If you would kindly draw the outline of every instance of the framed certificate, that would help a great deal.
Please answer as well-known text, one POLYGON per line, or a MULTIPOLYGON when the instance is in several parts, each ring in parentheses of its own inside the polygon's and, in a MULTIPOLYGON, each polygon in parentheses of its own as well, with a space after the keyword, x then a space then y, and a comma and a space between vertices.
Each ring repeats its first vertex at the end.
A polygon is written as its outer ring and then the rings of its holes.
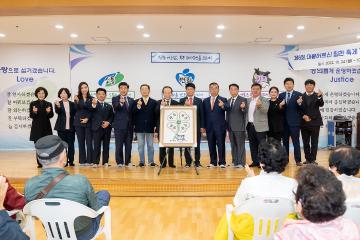
POLYGON ((160 132, 159 147, 197 147, 197 117, 196 106, 161 106, 160 111, 160 132))

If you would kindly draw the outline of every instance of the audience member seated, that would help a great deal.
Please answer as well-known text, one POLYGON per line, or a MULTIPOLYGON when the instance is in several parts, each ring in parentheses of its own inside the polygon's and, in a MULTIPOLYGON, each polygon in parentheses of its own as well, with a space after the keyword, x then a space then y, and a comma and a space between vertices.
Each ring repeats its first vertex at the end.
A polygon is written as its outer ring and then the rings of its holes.
MULTIPOLYGON (((248 200, 255 197, 279 197, 289 199, 295 202, 293 191, 296 189, 297 184, 295 180, 281 175, 288 163, 288 155, 285 148, 281 144, 279 141, 273 138, 271 138, 262 141, 259 146, 258 158, 262 169, 259 175, 257 177, 247 164, 245 168, 248 173, 248 177, 243 180, 233 200, 234 206, 236 207, 248 200)), ((240 214, 238 215, 232 214, 230 221, 231 230, 233 231, 235 240, 248 240, 253 239, 254 227, 254 223, 252 217, 248 214, 240 214)), ((217 227, 214 239, 217 240, 228 240, 228 223, 226 218, 226 214, 224 214, 217 227)))
MULTIPOLYGON (((100 191, 95 193, 90 183, 86 177, 79 174, 73 175, 69 175, 64 167, 67 162, 67 144, 61 140, 58 136, 50 135, 38 140, 35 145, 36 150, 36 154, 43 167, 41 175, 32 178, 25 184, 25 197, 27 202, 41 198, 60 198, 78 202, 87 206, 95 210, 96 211, 103 206, 108 206, 110 199, 109 191, 100 191), (61 180, 44 196, 40 196, 39 193, 47 187, 59 175, 66 176, 61 180)), ((100 221, 102 216, 97 217, 99 218, 92 219, 85 217, 80 217, 76 219, 74 225, 76 233, 78 239, 90 240, 96 233, 99 227, 100 221)))
POLYGON ((351 220, 346 219, 342 217, 346 210, 345 201, 345 194, 342 188, 341 182, 337 179, 333 173, 321 167, 314 165, 307 165, 299 170, 296 178, 298 182, 298 186, 295 194, 296 204, 296 208, 299 220, 289 219, 285 221, 282 230, 275 234, 275 240, 352 240, 360 240, 360 228, 351 220))
POLYGON ((245 178, 241 183, 234 198, 234 207, 238 206, 243 202, 252 197, 280 197, 294 200, 293 190, 295 190, 297 184, 295 180, 291 178, 283 176, 282 173, 289 162, 286 150, 279 141, 273 138, 269 138, 261 142, 258 152, 258 158, 262 169, 259 175, 255 176, 253 171, 246 167, 249 177, 245 178))
POLYGON ((9 217, 4 205, 5 205, 5 199, 7 198, 8 186, 9 185, 6 181, 6 177, 0 176, 0 239, 5 240, 26 240, 30 238, 21 230, 21 229, 19 225, 16 221, 9 217))
POLYGON ((339 147, 333 151, 330 155, 329 160, 329 166, 331 170, 337 177, 342 183, 345 194, 347 200, 356 200, 360 201, 360 178, 355 176, 359 173, 360 163, 360 151, 350 147, 339 147))
POLYGON ((18 192, 17 191, 14 187, 12 187, 10 183, 6 177, 4 176, 8 185, 8 186, 5 199, 3 204, 5 209, 8 211, 14 210, 19 209, 17 210, 22 210, 25 205, 26 201, 25 202, 25 197, 18 192))

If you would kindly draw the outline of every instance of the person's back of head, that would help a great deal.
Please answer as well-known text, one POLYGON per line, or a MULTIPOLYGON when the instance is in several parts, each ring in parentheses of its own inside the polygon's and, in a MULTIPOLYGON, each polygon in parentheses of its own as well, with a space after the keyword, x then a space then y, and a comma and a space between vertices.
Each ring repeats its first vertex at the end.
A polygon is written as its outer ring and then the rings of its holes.
POLYGON ((267 138, 269 139, 265 139, 260 143, 258 153, 258 158, 262 167, 263 170, 268 173, 273 172, 275 172, 282 173, 289 162, 288 155, 285 148, 281 145, 280 141, 277 140, 273 138, 267 138))
POLYGON ((335 171, 339 174, 345 174, 349 176, 354 176, 358 174, 359 173, 360 165, 360 151, 350 147, 339 147, 332 152, 329 157, 329 167, 335 171))
POLYGON ((59 137, 55 135, 49 135, 41 138, 35 143, 36 155, 39 161, 44 167, 44 168, 57 167, 59 168, 64 167, 67 161, 67 148, 68 146, 66 142, 62 141, 63 140, 59 137))
POLYGON ((303 217, 311 222, 318 223, 330 221, 344 214, 346 209, 345 202, 346 198, 341 183, 332 172, 322 167, 310 164, 303 167, 297 172, 296 178, 298 182, 298 186, 295 195, 295 199, 303 217))

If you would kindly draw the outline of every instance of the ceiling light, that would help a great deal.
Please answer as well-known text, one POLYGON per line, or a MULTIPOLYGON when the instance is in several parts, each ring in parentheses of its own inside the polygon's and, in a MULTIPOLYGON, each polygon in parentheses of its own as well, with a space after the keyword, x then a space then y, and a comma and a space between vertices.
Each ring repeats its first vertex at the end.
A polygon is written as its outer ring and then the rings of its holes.
POLYGON ((0 37, 2 37, 2 38, 6 36, 4 33, 0 33, 0 37))
POLYGON ((223 35, 221 34, 216 34, 215 37, 218 38, 222 38, 223 35))
POLYGON ((360 39, 360 34, 355 37, 358 39, 360 39))
POLYGON ((305 26, 303 25, 299 25, 298 27, 297 25, 297 30, 304 30, 305 28, 305 26))
POLYGON ((54 28, 59 29, 63 29, 65 27, 62 25, 58 24, 54 26, 56 27, 54 28))
POLYGON ((139 24, 135 27, 138 29, 144 29, 144 25, 140 24, 139 24))
POLYGON ((287 33, 286 38, 290 39, 294 38, 294 35, 292 34, 288 34, 287 33))
POLYGON ((78 36, 78 34, 74 33, 70 34, 70 37, 73 38, 77 38, 78 36))
POLYGON ((145 38, 149 38, 150 36, 150 34, 146 33, 144 33, 143 36, 145 38))
POLYGON ((218 24, 217 29, 221 30, 225 29, 225 26, 223 25, 219 25, 218 24))

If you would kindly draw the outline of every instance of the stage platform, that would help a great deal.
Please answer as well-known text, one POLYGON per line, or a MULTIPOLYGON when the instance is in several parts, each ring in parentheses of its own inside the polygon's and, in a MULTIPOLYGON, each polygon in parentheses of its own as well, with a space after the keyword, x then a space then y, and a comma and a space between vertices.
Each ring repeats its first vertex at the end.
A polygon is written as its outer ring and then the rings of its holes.
MULTIPOLYGON (((194 168, 187 168, 181 167, 180 158, 178 152, 175 152, 176 169, 166 167, 162 172, 160 176, 157 175, 159 167, 143 167, 119 168, 115 167, 114 152, 110 152, 110 161, 111 167, 105 168, 80 167, 75 161, 76 166, 67 168, 71 174, 82 174, 87 176, 96 190, 108 189, 113 197, 136 196, 189 196, 196 197, 205 196, 210 197, 214 196, 230 197, 234 195, 242 179, 247 176, 244 169, 237 169, 230 167, 223 169, 218 168, 208 169, 206 167, 209 163, 209 153, 203 150, 201 162, 204 168, 199 168, 199 174, 197 176, 194 168)), ((0 152, 0 173, 8 177, 15 188, 22 192, 26 181, 30 178, 39 174, 41 170, 37 169, 36 165, 34 152, 30 151, 10 151, 6 152, 0 152)), ((330 150, 320 150, 318 154, 319 164, 327 167, 327 161, 330 150)), ((297 168, 291 156, 290 162, 285 171, 285 175, 293 177, 297 168)), ((138 157, 137 152, 133 152, 133 163, 138 165, 138 157)), ((231 154, 227 151, 227 163, 231 163, 231 154)), ((247 163, 251 162, 249 153, 247 153, 247 163)), ((155 159, 158 164, 158 152, 155 152, 155 159)), ((254 169, 257 174, 259 169, 254 169)), ((78 159, 76 155, 74 159, 78 159)))

